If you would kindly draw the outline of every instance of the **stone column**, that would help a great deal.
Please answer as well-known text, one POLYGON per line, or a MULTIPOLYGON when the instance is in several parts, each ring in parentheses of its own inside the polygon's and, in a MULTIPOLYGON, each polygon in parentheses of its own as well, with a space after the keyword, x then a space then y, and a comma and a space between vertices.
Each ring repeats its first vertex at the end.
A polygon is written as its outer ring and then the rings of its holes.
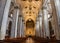
POLYGON ((54 0, 56 9, 57 14, 58 18, 58 22, 60 25, 60 0, 54 0))
POLYGON ((25 29, 24 25, 24 21, 22 16, 22 29, 21 27, 22 31, 21 29, 22 37, 26 36, 24 34, 24 29, 25 29))
POLYGON ((2 20, 5 7, 6 3, 7 0, 0 0, 0 30, 1 28, 2 20))
POLYGON ((58 21, 56 10, 54 0, 49 0, 51 1, 52 11, 52 15, 53 21, 52 19, 54 28, 56 38, 59 39, 59 32, 58 28, 59 30, 58 21))
POLYGON ((11 33, 11 37, 14 38, 15 37, 16 39, 17 35, 17 26, 18 20, 19 10, 18 6, 15 6, 14 12, 12 13, 14 13, 13 16, 12 26, 11 33))
POLYGON ((22 37, 22 17, 20 17, 20 37, 22 37))
POLYGON ((24 30, 22 18, 21 11, 20 13, 18 23, 18 31, 17 29, 18 33, 17 36, 20 37, 24 36, 24 33, 23 35, 24 30))
MULTIPOLYGON (((60 0, 54 0, 56 9, 57 14, 58 18, 57 16, 58 19, 58 23, 59 27, 60 28, 60 0)), ((58 28, 59 32, 60 33, 60 29, 59 30, 58 28)), ((60 34, 59 33, 59 35, 60 38, 60 34)))
POLYGON ((48 10, 47 12, 48 8, 48 0, 45 0, 43 6, 44 7, 43 10, 44 16, 43 14, 44 18, 44 36, 51 38, 50 37, 49 29, 48 18, 48 10))
POLYGON ((41 9, 39 16, 39 24, 40 36, 43 37, 43 32, 42 29, 43 31, 42 26, 42 11, 41 9))
POLYGON ((17 37, 20 37, 20 14, 18 18, 18 22, 17 29, 18 27, 17 32, 17 37))
POLYGON ((42 27, 43 33, 43 37, 46 38, 46 33, 44 23, 44 12, 42 8, 42 27))
POLYGON ((9 11, 11 2, 11 0, 7 0, 6 5, 4 11, 2 22, 1 31, 1 40, 5 39, 6 31, 7 22, 8 18, 9 11))
POLYGON ((17 27, 18 19, 19 13, 19 9, 17 9, 16 20, 15 32, 15 39, 17 36, 17 27))
POLYGON ((36 36, 39 36, 40 35, 40 31, 39 33, 40 30, 39 25, 39 17, 37 17, 36 24, 36 36))
POLYGON ((0 0, 0 39, 1 37, 1 27, 2 21, 4 10, 6 4, 6 0, 0 0))
POLYGON ((44 27, 45 25, 44 29, 45 27, 46 37, 50 37, 49 29, 48 20, 48 14, 45 8, 44 11, 44 27))
POLYGON ((43 37, 42 25, 42 18, 41 16, 39 21, 40 21, 39 25, 40 23, 40 33, 41 31, 40 36, 43 37))

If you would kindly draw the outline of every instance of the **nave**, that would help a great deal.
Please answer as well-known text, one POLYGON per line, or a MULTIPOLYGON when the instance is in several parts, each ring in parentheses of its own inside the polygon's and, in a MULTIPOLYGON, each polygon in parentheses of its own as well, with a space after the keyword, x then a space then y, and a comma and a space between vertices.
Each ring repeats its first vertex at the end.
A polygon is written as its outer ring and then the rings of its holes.
POLYGON ((0 43, 60 43, 59 39, 60 41, 60 3, 59 5, 60 1, 60 0, 1 0, 0 2, 1 2, 0 6, 1 4, 0 9, 0 16, 1 14, 0 19, 0 43))

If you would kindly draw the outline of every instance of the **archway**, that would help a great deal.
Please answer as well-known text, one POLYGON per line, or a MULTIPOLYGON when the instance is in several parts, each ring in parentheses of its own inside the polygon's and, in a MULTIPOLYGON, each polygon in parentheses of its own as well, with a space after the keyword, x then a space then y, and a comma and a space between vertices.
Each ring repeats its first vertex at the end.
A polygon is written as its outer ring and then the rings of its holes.
POLYGON ((10 38, 11 34, 11 31, 12 21, 9 21, 8 28, 6 31, 6 38, 10 38))
POLYGON ((26 23, 26 28, 34 28, 35 26, 35 24, 33 20, 31 19, 29 20, 27 20, 26 23))
POLYGON ((26 35, 29 36, 34 36, 35 34, 35 30, 34 27, 35 29, 35 24, 33 20, 32 19, 28 19, 26 22, 26 35))

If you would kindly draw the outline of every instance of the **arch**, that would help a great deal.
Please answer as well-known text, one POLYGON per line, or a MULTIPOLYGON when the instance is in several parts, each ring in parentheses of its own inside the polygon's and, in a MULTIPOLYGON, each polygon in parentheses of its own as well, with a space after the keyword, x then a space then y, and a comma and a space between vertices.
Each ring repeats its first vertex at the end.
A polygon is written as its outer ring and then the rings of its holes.
POLYGON ((26 22, 26 28, 34 28, 35 26, 35 24, 33 20, 32 19, 28 19, 26 22))
POLYGON ((11 36, 11 33, 12 21, 9 21, 8 28, 6 32, 8 38, 9 37, 11 36))

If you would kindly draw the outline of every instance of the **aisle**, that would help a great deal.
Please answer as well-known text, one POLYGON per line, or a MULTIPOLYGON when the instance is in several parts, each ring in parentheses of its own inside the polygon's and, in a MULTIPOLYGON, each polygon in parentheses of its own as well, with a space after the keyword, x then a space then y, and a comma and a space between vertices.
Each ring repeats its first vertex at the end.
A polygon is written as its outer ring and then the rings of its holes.
POLYGON ((31 38, 30 37, 26 39, 26 43, 34 43, 35 41, 31 38))

